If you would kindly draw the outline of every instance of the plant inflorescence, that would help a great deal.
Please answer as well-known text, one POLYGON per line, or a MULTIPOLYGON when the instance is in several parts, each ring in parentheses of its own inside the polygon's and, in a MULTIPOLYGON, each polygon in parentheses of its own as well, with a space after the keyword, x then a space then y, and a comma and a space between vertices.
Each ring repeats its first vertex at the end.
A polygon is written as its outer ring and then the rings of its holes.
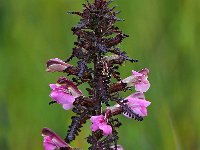
POLYGON ((118 46, 128 35, 123 33, 115 24, 118 21, 122 21, 124 20, 117 17, 118 11, 115 11, 116 6, 112 7, 108 7, 113 0, 94 0, 93 4, 87 1, 83 6, 84 7, 82 12, 68 12, 68 14, 78 15, 81 19, 77 25, 71 29, 73 34, 77 36, 77 41, 73 43, 75 46, 70 57, 63 61, 57 58, 51 59, 47 62, 47 72, 62 72, 66 75, 59 78, 56 84, 50 84, 50 88, 52 89, 50 96, 53 100, 49 104, 57 103, 62 105, 65 110, 72 109, 75 115, 71 117, 71 124, 68 129, 66 134, 66 138, 63 140, 55 133, 51 130, 47 128, 43 129, 42 133, 44 137, 44 146, 45 150, 51 150, 55 149, 66 150, 75 149, 69 145, 76 137, 80 133, 82 128, 86 121, 90 119, 92 133, 87 137, 87 141, 90 145, 89 150, 123 150, 122 146, 118 145, 118 129, 121 125, 121 123, 116 116, 117 115, 122 114, 129 118, 132 118, 138 121, 142 121, 143 117, 147 115, 147 108, 151 103, 145 100, 144 93, 149 89, 150 85, 147 79, 149 72, 148 68, 142 69, 138 72, 133 70, 131 75, 125 79, 121 79, 118 69, 125 61, 129 61, 133 63, 138 61, 127 56, 126 52, 122 51, 118 46), (120 92, 129 90, 134 85, 136 92, 126 98, 120 97, 120 92), (88 83, 88 88, 86 89, 88 92, 87 97, 78 87, 84 83, 88 83), (78 58, 77 65, 72 65, 68 63, 74 58, 78 58), (111 106, 111 101, 117 103, 113 106, 111 106), (72 76, 71 80, 66 77, 68 76, 72 76), (113 77, 115 82, 110 82, 113 77))

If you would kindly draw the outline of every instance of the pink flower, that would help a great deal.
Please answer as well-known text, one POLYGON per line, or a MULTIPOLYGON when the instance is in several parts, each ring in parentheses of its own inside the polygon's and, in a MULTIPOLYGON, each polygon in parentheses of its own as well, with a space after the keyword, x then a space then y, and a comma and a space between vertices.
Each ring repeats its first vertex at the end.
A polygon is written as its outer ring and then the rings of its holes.
MULTIPOLYGON (((124 150, 122 146, 121 145, 117 145, 117 150, 124 150)), ((115 146, 114 145, 109 148, 112 148, 114 150, 115 150, 115 146)))
POLYGON ((43 138, 44 136, 44 140, 43 144, 44 150, 53 150, 58 149, 60 150, 60 148, 71 148, 66 142, 61 139, 58 135, 48 128, 43 128, 42 133, 43 138))
POLYGON ((91 130, 95 132, 96 131, 99 129, 102 130, 104 135, 107 135, 112 134, 112 128, 111 126, 107 124, 106 117, 102 115, 98 115, 100 116, 92 116, 90 120, 91 120, 92 124, 91 126, 91 130))
POLYGON ((46 71, 51 72, 57 72, 55 71, 61 72, 68 68, 69 67, 73 65, 68 64, 61 60, 57 58, 53 58, 55 59, 50 59, 49 62, 48 60, 46 65, 47 67, 46 71))
POLYGON ((147 80, 149 72, 150 71, 146 68, 144 69, 143 69, 138 72, 133 70, 132 73, 132 75, 122 80, 123 83, 127 83, 128 86, 135 86, 135 90, 141 92, 145 92, 150 88, 150 84, 148 80, 147 80))
POLYGON ((72 108, 73 106, 73 102, 76 100, 74 99, 82 95, 82 92, 75 86, 73 82, 64 77, 62 77, 58 80, 59 81, 57 82, 61 84, 52 84, 49 85, 52 90, 50 94, 50 96, 53 100, 62 105, 65 110, 68 110, 72 108))
MULTIPOLYGON (((134 112, 140 116, 145 117, 143 116, 147 116, 147 107, 152 103, 146 100, 145 99, 144 94, 140 92, 137 92, 131 95, 124 99, 128 100, 127 104, 133 111, 134 112)), ((124 115, 129 118, 129 116, 125 114, 124 115)))

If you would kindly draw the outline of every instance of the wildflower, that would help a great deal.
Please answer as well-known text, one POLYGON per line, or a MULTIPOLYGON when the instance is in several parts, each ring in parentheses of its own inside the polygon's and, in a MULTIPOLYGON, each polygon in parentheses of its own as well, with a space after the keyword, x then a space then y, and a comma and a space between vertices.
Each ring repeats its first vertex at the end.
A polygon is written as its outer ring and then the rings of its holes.
POLYGON ((132 75, 122 80, 123 83, 127 83, 127 86, 135 86, 135 90, 141 92, 145 92, 150 88, 150 84, 148 80, 147 80, 149 72, 150 71, 146 68, 144 69, 143 69, 139 71, 138 72, 133 70, 132 73, 132 75))
MULTIPOLYGON (((137 92, 131 95, 124 99, 128 101, 127 102, 126 104, 132 109, 132 111, 142 117, 147 116, 147 107, 152 103, 146 100, 145 99, 144 94, 140 92, 137 92)), ((125 114, 124 115, 129 118, 129 116, 125 114)))
POLYGON ((88 0, 83 6, 84 7, 82 12, 69 12, 69 14, 77 15, 81 18, 77 25, 71 28, 73 34, 77 36, 72 53, 70 55, 65 62, 57 58, 51 59, 47 63, 47 72, 63 72, 66 76, 73 75, 73 82, 64 77, 59 78, 56 84, 49 84, 52 90, 50 96, 54 101, 50 102, 50 104, 56 102, 60 104, 67 110, 73 107, 72 111, 76 114, 71 117, 71 123, 67 131, 65 142, 60 139, 54 132, 49 129, 43 129, 44 143, 45 150, 76 150, 66 144, 74 141, 81 131, 81 129, 88 119, 90 118, 92 134, 87 137, 87 141, 91 146, 87 149, 98 150, 104 149, 115 150, 123 150, 122 146, 116 144, 119 138, 117 129, 123 124, 116 118, 114 116, 121 114, 139 121, 143 121, 143 117, 147 115, 147 108, 150 104, 150 102, 146 101, 143 93, 149 89, 150 85, 148 79, 149 69, 143 69, 139 71, 132 71, 132 75, 121 81, 119 66, 122 66, 125 61, 137 62, 137 60, 128 57, 125 51, 122 51, 119 45, 128 35, 125 34, 114 24, 119 21, 123 21, 124 20, 118 17, 114 6, 110 8, 110 3, 114 0, 93 0, 92 4, 88 0), (119 92, 129 90, 133 85, 137 92, 129 96, 125 99, 122 99, 119 92), (88 92, 87 96, 83 96, 82 92, 75 85, 87 84, 89 86, 86 89, 88 92), (110 107, 110 101, 117 102, 117 104, 111 107, 105 109, 104 104, 110 107), (77 65, 73 66, 68 64, 74 57, 77 65), (113 82, 112 78, 116 78, 117 82, 113 82))
POLYGON ((92 116, 90 120, 91 120, 92 123, 91 128, 93 132, 94 130, 94 132, 98 130, 98 129, 102 130, 104 135, 108 135, 112 133, 112 128, 111 126, 107 124, 106 117, 102 115, 98 115, 100 116, 92 116))
POLYGON ((56 84, 51 84, 49 85, 52 90, 50 94, 50 97, 56 102, 62 105, 65 110, 68 110, 72 108, 73 106, 73 102, 76 100, 74 99, 82 95, 82 93, 76 86, 73 82, 64 77, 61 77, 58 81, 58 83, 56 84))
POLYGON ((62 148, 70 148, 70 146, 63 140, 54 132, 51 129, 47 128, 43 128, 42 133, 43 138, 44 136, 44 140, 43 144, 44 150, 53 150, 58 149, 60 150, 62 148))
POLYGON ((68 64, 61 60, 57 58, 52 59, 48 60, 46 65, 47 67, 46 71, 49 72, 57 72, 55 71, 60 72, 61 72, 68 68, 69 67, 73 66, 69 64, 68 64))

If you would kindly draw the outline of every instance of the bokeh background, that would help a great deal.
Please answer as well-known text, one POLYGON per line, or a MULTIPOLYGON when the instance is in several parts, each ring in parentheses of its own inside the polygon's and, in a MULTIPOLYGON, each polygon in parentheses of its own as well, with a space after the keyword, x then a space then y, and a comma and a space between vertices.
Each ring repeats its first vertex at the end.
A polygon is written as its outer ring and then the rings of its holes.
MULTIPOLYGON (((123 10, 119 17, 125 18, 126 21, 117 24, 126 33, 130 35, 121 45, 121 48, 125 50, 131 57, 139 59, 140 63, 130 64, 128 62, 120 69, 123 77, 127 77, 132 69, 140 69, 146 67, 150 69, 150 74, 149 79, 151 83, 151 88, 146 94, 147 99, 153 103, 149 108, 149 116, 142 122, 137 122, 126 118, 122 116, 120 118, 124 125, 120 129, 120 139, 119 143, 123 145, 126 150, 200 150, 200 62, 199 58, 200 54, 200 20, 199 16, 200 12, 200 0, 117 0, 114 2, 119 5, 118 10, 123 10)), ((71 112, 63 110, 60 105, 48 106, 50 89, 47 84, 56 82, 61 73, 50 73, 45 72, 45 64, 48 59, 57 57, 63 59, 69 56, 73 47, 73 43, 76 39, 70 30, 72 26, 76 25, 79 18, 75 16, 66 15, 66 11, 77 10, 82 10, 82 4, 85 0, 58 0, 54 1, 40 0, 1 0, 0 9, 0 150, 42 150, 42 144, 41 129, 44 127, 49 127, 64 138, 68 127, 70 123, 71 112)), ((89 122, 82 128, 82 132, 73 144, 86 150, 87 148, 85 137, 90 133, 89 128, 90 124, 89 122)), ((131 93, 128 92, 123 95, 126 96, 131 93)))

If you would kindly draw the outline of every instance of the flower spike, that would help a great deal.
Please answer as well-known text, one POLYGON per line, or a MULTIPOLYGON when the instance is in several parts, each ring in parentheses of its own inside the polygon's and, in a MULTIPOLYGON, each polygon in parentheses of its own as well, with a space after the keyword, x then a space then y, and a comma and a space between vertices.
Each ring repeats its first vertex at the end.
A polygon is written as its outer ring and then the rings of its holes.
POLYGON ((75 15, 81 18, 77 25, 71 28, 73 35, 77 37, 71 54, 67 57, 65 61, 57 58, 51 59, 47 62, 46 66, 48 72, 62 72, 64 75, 59 78, 55 84, 50 84, 51 91, 50 96, 53 100, 49 104, 57 103, 62 105, 65 110, 71 109, 74 115, 71 118, 71 122, 67 130, 64 141, 48 128, 44 128, 42 132, 44 137, 44 146, 45 150, 76 150, 69 146, 70 142, 76 139, 85 123, 90 119, 91 123, 91 134, 87 137, 87 141, 90 145, 89 150, 123 150, 122 146, 118 145, 119 136, 118 135, 118 129, 122 124, 116 116, 122 114, 129 118, 134 119, 141 122, 146 115, 147 117, 147 107, 152 103, 145 99, 144 92, 147 92, 150 87, 148 79, 149 70, 145 68, 139 71, 132 70, 132 74, 128 77, 122 80, 119 69, 125 62, 132 63, 138 62, 138 60, 130 58, 127 53, 119 48, 119 44, 123 42, 124 39, 130 36, 121 31, 115 24, 116 22, 125 20, 117 17, 120 11, 116 10, 116 5, 110 7, 110 4, 115 0, 93 0, 93 2, 86 1, 83 5, 83 11, 72 11, 67 13, 70 14, 75 15), (131 89, 131 87, 135 87, 136 92, 125 98, 120 97, 120 92, 125 92, 131 89), (79 86, 87 91, 89 94, 83 94, 79 87, 79 86), (70 62, 75 59, 77 60, 75 64, 71 65, 70 62), (116 105, 111 106, 112 102, 116 102, 116 105))

